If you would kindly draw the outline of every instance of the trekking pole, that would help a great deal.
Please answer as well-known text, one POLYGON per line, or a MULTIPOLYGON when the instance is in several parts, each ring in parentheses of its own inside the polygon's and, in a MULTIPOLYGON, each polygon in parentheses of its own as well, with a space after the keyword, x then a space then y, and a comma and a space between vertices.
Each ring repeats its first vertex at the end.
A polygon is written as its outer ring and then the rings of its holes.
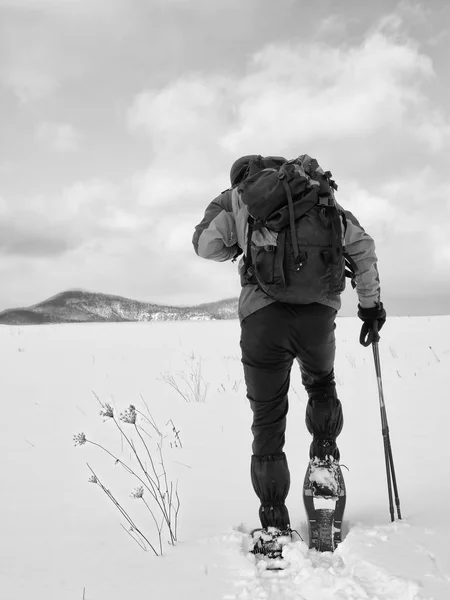
POLYGON ((377 330, 372 345, 379 393, 380 409, 384 447, 387 481, 390 513, 391 517, 391 521, 394 521, 394 510, 392 488, 393 488, 398 518, 401 519, 401 511, 392 450, 390 439, 389 428, 385 403, 382 384, 380 358, 378 344, 379 336, 377 330))
POLYGON ((382 431, 384 448, 386 471, 390 513, 391 521, 394 521, 394 511, 393 492, 394 494, 398 518, 401 519, 400 503, 391 444, 390 439, 389 428, 383 390, 382 383, 380 358, 378 344, 380 338, 378 330, 378 323, 375 321, 373 329, 368 328, 361 331, 360 341, 362 345, 366 347, 372 344, 374 360, 378 386, 382 431))

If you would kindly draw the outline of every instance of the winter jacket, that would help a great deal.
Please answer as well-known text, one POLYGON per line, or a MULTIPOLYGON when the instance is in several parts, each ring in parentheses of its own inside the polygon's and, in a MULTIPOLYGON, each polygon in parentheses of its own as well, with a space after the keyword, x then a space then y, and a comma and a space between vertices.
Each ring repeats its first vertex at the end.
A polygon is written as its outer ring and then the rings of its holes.
MULTIPOLYGON (((248 212, 240 197, 237 186, 222 193, 208 205, 201 223, 196 226, 193 241, 195 251, 200 257, 221 262, 233 259, 246 250, 248 219, 248 212)), ((364 230, 352 213, 339 207, 346 217, 342 222, 343 240, 346 255, 352 263, 355 272, 354 279, 360 306, 364 308, 371 308, 380 302, 380 287, 374 241, 364 230)), ((257 310, 276 301, 263 292, 256 284, 247 282, 243 276, 244 261, 241 259, 238 267, 241 277, 242 288, 239 300, 239 316, 242 320, 257 310)), ((276 244, 276 234, 264 228, 259 231, 255 231, 252 238, 253 243, 264 245, 276 244)), ((339 310, 341 305, 340 296, 322 301, 320 302, 339 310)))

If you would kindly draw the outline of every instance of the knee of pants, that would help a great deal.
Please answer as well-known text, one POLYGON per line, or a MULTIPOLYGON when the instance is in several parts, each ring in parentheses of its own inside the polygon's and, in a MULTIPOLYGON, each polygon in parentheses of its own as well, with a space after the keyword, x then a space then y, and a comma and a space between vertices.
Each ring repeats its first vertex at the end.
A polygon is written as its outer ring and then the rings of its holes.
POLYGON ((250 402, 253 413, 252 434, 253 432, 253 454, 258 455, 276 454, 282 452, 285 442, 286 420, 288 409, 288 400, 286 395, 281 401, 265 402, 250 402))
POLYGON ((290 369, 274 370, 268 370, 244 365, 244 373, 248 400, 258 403, 272 402, 282 400, 288 393, 290 381, 290 369))
POLYGON ((288 410, 288 394, 290 375, 290 370, 283 369, 278 371, 261 369, 244 365, 244 370, 247 387, 247 394, 253 414, 252 430, 253 434, 253 451, 254 455, 273 454, 281 452, 283 448, 285 440, 286 418, 288 410))
POLYGON ((324 376, 319 377, 315 377, 302 371, 302 381, 309 397, 322 395, 323 396, 336 396, 336 385, 335 383, 334 368, 329 373, 324 376))
POLYGON ((282 453, 285 443, 285 438, 286 420, 285 420, 275 428, 271 426, 266 426, 255 428, 253 425, 252 430, 253 435, 252 450, 254 456, 262 456, 278 454, 282 453))

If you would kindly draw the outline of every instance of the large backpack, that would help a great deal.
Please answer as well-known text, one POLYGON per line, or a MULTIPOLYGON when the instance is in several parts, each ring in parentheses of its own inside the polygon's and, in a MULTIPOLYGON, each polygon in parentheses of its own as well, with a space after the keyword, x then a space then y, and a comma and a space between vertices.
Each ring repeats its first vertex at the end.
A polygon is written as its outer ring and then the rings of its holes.
POLYGON ((249 213, 246 255, 244 261, 244 277, 247 283, 256 283, 267 295, 281 302, 299 304, 336 301, 339 295, 345 289, 345 264, 341 218, 345 221, 345 217, 336 204, 334 192, 338 188, 328 171, 323 171, 316 160, 305 154, 293 160, 272 157, 264 158, 260 156, 250 162, 245 177, 238 187, 241 198, 249 213))

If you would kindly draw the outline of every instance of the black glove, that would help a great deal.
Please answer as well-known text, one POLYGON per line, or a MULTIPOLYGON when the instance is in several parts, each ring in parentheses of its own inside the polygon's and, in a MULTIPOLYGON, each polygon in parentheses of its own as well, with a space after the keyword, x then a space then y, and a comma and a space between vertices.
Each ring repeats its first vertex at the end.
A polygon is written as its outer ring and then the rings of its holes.
POLYGON ((386 312, 383 307, 383 305, 380 301, 376 306, 369 308, 363 308, 358 304, 358 316, 363 322, 360 335, 360 343, 366 347, 374 342, 378 342, 380 338, 379 333, 386 320, 386 312))

